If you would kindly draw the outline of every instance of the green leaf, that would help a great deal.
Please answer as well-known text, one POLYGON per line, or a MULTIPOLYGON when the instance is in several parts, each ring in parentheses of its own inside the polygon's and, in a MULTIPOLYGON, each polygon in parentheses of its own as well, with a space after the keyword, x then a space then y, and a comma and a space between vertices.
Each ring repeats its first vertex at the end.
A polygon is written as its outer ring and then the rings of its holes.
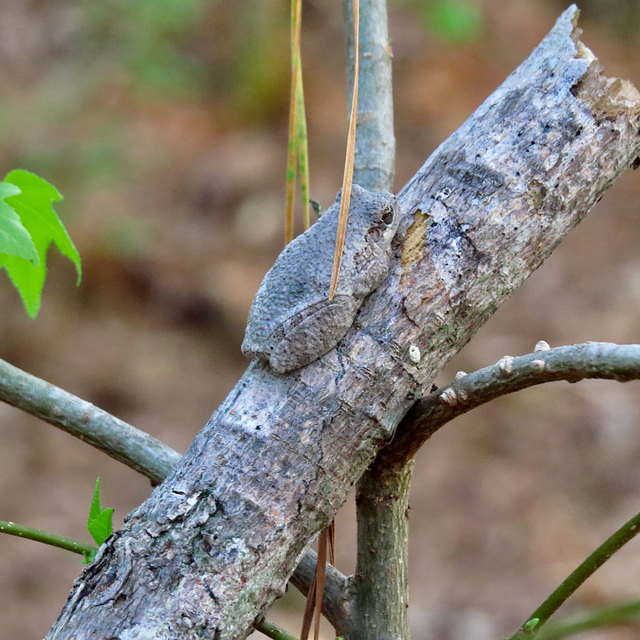
POLYGON ((96 543, 99 545, 103 544, 113 531, 112 520, 113 508, 102 510, 100 503, 100 478, 97 478, 92 502, 90 508, 89 517, 87 523, 87 528, 96 543))
POLYGON ((525 623, 524 628, 527 631, 533 631, 538 625, 540 621, 539 618, 535 617, 530 619, 525 623))
POLYGON ((438 35, 445 39, 456 42, 469 42, 478 36, 482 25, 482 15, 477 5, 467 0, 436 0, 425 7, 427 21, 432 30, 438 35))
POLYGON ((100 499, 100 480, 99 476, 96 480, 92 502, 90 508, 89 516, 87 525, 100 514, 101 510, 100 499))
POLYGON ((20 218, 13 208, 5 202, 6 198, 20 194, 21 192, 20 188, 13 184, 2 182, 0 185, 0 252, 20 257, 24 259, 28 260, 37 265, 39 262, 39 256, 29 233, 22 224, 20 218))
POLYGON ((97 545, 102 545, 113 532, 112 519, 113 509, 109 508, 102 511, 94 518, 87 523, 87 528, 97 545))
POLYGON ((6 176, 4 184, 18 186, 19 192, 5 198, 5 203, 11 207, 19 217, 22 225, 30 235, 37 254, 37 260, 33 260, 0 250, 0 266, 6 269, 10 278, 20 293, 29 316, 34 318, 40 307, 42 289, 46 275, 46 256, 50 243, 55 243, 61 252, 75 264, 79 283, 81 276, 81 264, 78 252, 52 206, 52 202, 63 199, 58 191, 42 178, 23 170, 13 170, 6 176))
POLYGON ((97 554, 97 549, 82 555, 84 556, 83 557, 83 563, 86 564, 90 564, 94 559, 97 554))

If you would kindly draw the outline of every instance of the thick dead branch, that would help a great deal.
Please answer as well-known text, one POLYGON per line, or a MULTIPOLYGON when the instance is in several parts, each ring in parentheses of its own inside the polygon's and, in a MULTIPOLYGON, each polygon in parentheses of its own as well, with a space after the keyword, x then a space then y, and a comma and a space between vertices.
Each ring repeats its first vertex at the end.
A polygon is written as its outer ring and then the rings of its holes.
MULTIPOLYGON (((180 458, 180 454, 162 442, 90 403, 50 383, 30 374, 0 359, 0 400, 43 420, 92 446, 145 476, 155 485, 163 481, 180 458)), ((331 566, 327 571, 325 590, 327 594, 327 616, 332 620, 344 617, 339 606, 332 603, 337 603, 346 587, 346 577, 331 566)), ((291 580, 306 595, 316 563, 316 554, 310 549, 302 558, 291 580)))
POLYGON ((223 640, 245 638, 254 622, 281 592, 299 559, 318 532, 325 527, 381 446, 391 438, 399 421, 444 365, 468 340, 515 288, 542 262, 640 151, 639 106, 632 86, 601 77, 592 54, 575 40, 575 7, 568 9, 538 48, 448 141, 444 142, 399 196, 405 215, 397 240, 398 256, 387 281, 364 304, 355 323, 341 344, 320 360, 288 375, 276 375, 265 364, 254 362, 167 478, 101 549, 96 559, 78 578, 61 615, 48 636, 49 640, 213 638, 223 640))

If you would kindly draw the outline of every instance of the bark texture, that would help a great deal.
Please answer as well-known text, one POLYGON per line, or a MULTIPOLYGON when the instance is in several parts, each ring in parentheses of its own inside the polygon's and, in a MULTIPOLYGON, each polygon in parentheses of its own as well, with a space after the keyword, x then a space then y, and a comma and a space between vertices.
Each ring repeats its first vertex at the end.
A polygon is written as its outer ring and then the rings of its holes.
POLYGON ((515 288, 542 262, 640 151, 638 95, 630 85, 600 77, 595 59, 575 38, 573 22, 578 11, 572 6, 536 50, 449 140, 443 143, 399 195, 405 215, 397 239, 397 254, 388 280, 368 298, 344 340, 321 360, 288 375, 277 375, 264 364, 254 362, 166 479, 101 549, 95 561, 80 575, 48 640, 116 640, 239 639, 247 636, 253 623, 282 591, 300 558, 318 532, 326 527, 353 485, 394 432, 398 422, 443 366, 468 340, 515 288))
POLYGON ((358 524, 356 573, 350 581, 348 593, 348 615, 338 622, 336 632, 347 640, 389 638, 395 640, 409 639, 408 615, 408 516, 410 480, 413 467, 413 460, 396 465, 379 464, 377 458, 358 483, 356 494, 358 524))
MULTIPOLYGON (((393 126, 392 53, 389 39, 386 0, 360 0, 359 89, 357 112, 357 130, 353 182, 373 191, 392 190, 395 165, 395 139, 393 126)), ((347 43, 347 78, 349 102, 353 93, 354 73, 353 5, 352 0, 343 0, 347 43)))
MULTIPOLYGON (((400 640, 408 637, 407 601, 408 597, 407 563, 408 551, 408 494, 412 464, 408 468, 402 463, 392 467, 375 464, 367 469, 356 486, 357 542, 358 553, 356 575, 351 578, 341 601, 347 605, 338 611, 346 611, 342 617, 333 616, 332 622, 338 634, 347 640, 389 638, 400 640)), ((360 77, 354 175, 354 182, 373 190, 392 190, 395 161, 395 143, 393 121, 391 46, 388 33, 386 0, 361 0, 360 5, 360 77)), ((353 0, 344 0, 348 58, 348 93, 352 94, 355 50, 353 39, 353 0)), ((327 604, 323 610, 333 614, 331 599, 325 598, 327 604)))

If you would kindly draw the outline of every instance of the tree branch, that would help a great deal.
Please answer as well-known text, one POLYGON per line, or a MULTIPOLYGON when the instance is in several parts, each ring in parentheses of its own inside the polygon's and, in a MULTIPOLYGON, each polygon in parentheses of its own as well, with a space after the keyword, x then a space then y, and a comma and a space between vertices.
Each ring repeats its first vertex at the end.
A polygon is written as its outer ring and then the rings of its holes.
POLYGON ((544 626, 540 633, 536 636, 536 640, 562 640, 576 634, 596 630, 604 627, 609 628, 615 625, 622 625, 633 628, 640 629, 640 602, 635 600, 591 608, 587 611, 562 618, 556 622, 551 622, 544 626))
POLYGON ((589 577, 627 543, 635 537, 640 531, 640 513, 635 515, 606 540, 579 565, 528 618, 518 631, 507 640, 534 640, 537 636, 539 631, 547 621, 576 590, 589 577))
POLYGON ((48 639, 117 637, 122 640, 194 638, 241 639, 284 588, 287 580, 318 531, 326 527, 353 485, 394 432, 402 417, 443 366, 555 247, 640 152, 639 107, 628 84, 612 83, 598 73, 595 58, 577 40, 573 24, 577 10, 572 6, 533 53, 451 138, 444 143, 398 196, 405 215, 397 237, 398 256, 385 283, 365 301, 354 324, 340 344, 320 360, 287 375, 274 374, 265 363, 254 361, 165 481, 128 518, 123 527, 102 546, 94 562, 83 571, 48 639))
MULTIPOLYGON (((348 588, 350 580, 331 565, 327 563, 324 588, 322 613, 335 628, 340 626, 349 614, 349 597, 348 588)), ((306 596, 314 575, 317 559, 316 551, 309 550, 303 557, 292 576, 290 582, 306 596)))
MULTIPOLYGON (((32 375, 0 359, 0 400, 43 420, 98 449, 148 478, 156 485, 163 481, 180 458, 180 454, 159 440, 119 419, 109 413, 58 387, 32 375)), ((305 593, 309 587, 309 567, 315 567, 315 553, 310 550, 303 558, 294 576, 296 586, 305 593)), ((325 589, 333 601, 337 601, 337 596, 346 584, 346 578, 334 568, 327 572, 325 589)), ((5 533, 14 533, 7 526, 5 533)))
POLYGON ((96 547, 88 544, 51 533, 40 529, 29 527, 12 522, 0 520, 0 532, 47 544, 88 557, 92 552, 96 551, 96 547))
MULTIPOLYGON (((404 516, 407 506, 390 477, 404 469, 402 462, 411 458, 428 438, 440 428, 457 417, 501 396, 544 383, 563 380, 574 383, 584 379, 608 379, 624 382, 640 379, 640 345, 624 345, 590 342, 551 349, 541 346, 536 352, 513 358, 505 356, 497 363, 461 377, 417 402, 398 427, 396 438, 381 452, 378 461, 364 476, 385 489, 394 508, 390 509, 387 500, 369 503, 383 508, 384 523, 394 523, 394 514, 404 516)), ((56 420, 71 427, 68 431, 73 435, 84 431, 85 423, 76 417, 84 412, 85 401, 26 373, 0 360, 0 398, 39 417, 50 412, 51 388, 55 389, 54 397, 63 397, 66 401, 56 405, 56 420), (19 394, 25 379, 29 382, 29 395, 23 399, 19 394), (13 399, 23 400, 14 404, 13 399)), ((333 567, 327 567, 323 612, 332 625, 343 629, 353 626, 354 602, 356 598, 347 578, 333 567)), ((120 451, 131 445, 130 441, 140 439, 141 447, 150 436, 128 425, 126 430, 109 431, 108 425, 118 419, 98 409, 105 430, 103 436, 109 450, 120 451)), ((154 456, 161 452, 162 460, 178 459, 179 454, 157 440, 157 449, 139 461, 139 471, 148 477, 162 481, 154 456)), ((306 595, 316 563, 316 553, 310 549, 302 559, 290 582, 306 595)), ((385 533, 369 518, 364 518, 363 523, 371 523, 374 529, 370 537, 365 534, 369 527, 359 529, 359 549, 366 553, 376 541, 375 555, 382 555, 389 550, 388 541, 377 536, 385 533)), ((393 584, 400 574, 406 573, 406 562, 398 562, 397 548, 392 559, 381 563, 398 568, 385 580, 366 580, 361 572, 356 572, 361 583, 376 585, 376 606, 380 605, 380 590, 393 584)), ((91 548, 69 541, 80 554, 91 548)), ((16 526, 17 536, 34 537, 21 532, 30 529, 16 526)), ((400 609, 389 607, 388 615, 393 618, 400 609)), ((48 541, 52 534, 42 532, 48 541)), ((404 540, 406 534, 401 533, 397 537, 404 540)), ((122 459, 123 464, 129 464, 130 459, 122 459)), ((5 532, 14 533, 11 527, 5 532)), ((359 491, 369 495, 364 488, 359 491)))
POLYGON ((413 461, 400 465, 377 464, 373 463, 358 482, 356 493, 356 504, 358 519, 357 557, 356 572, 350 582, 349 615, 344 618, 337 627, 338 633, 346 639, 364 639, 391 638, 401 640, 409 637, 408 616, 408 520, 409 492, 413 461))
MULTIPOLYGON (((353 182, 373 191, 392 190, 395 166, 395 140, 393 122, 393 112, 391 46, 389 39, 386 0, 360 0, 360 64, 356 144, 353 182)), ((353 13, 351 0, 343 0, 347 44, 347 71, 348 95, 352 97, 355 54, 353 39, 353 13)))
POLYGON ((411 459, 428 438, 440 428, 455 418, 498 397, 533 386, 554 381, 576 382, 591 378, 608 379, 624 382, 640 379, 640 344, 620 345, 609 343, 589 342, 550 349, 547 347, 530 354, 517 357, 505 356, 497 363, 458 378, 453 382, 436 390, 415 404, 398 427, 395 438, 380 454, 387 464, 400 464, 404 460, 411 459))
POLYGON ((149 478, 154 485, 161 483, 180 458, 180 454, 146 433, 137 429, 86 401, 56 386, 23 371, 0 359, 0 400, 42 419, 93 446, 149 478))
POLYGON ((298 640, 296 636, 293 635, 282 629, 273 623, 267 621, 263 621, 257 628, 263 634, 273 640, 298 640))
MULTIPOLYGON (((412 465, 379 466, 375 465, 366 470, 356 487, 356 511, 358 535, 356 573, 342 599, 348 596, 347 615, 333 621, 339 635, 347 639, 408 638, 408 523, 407 518, 408 496, 412 465)), ((391 52, 388 30, 386 0, 361 0, 360 92, 357 121, 355 182, 372 190, 391 190, 395 165, 391 52)), ((344 0, 348 61, 348 92, 352 95, 354 50, 351 0, 344 0)))

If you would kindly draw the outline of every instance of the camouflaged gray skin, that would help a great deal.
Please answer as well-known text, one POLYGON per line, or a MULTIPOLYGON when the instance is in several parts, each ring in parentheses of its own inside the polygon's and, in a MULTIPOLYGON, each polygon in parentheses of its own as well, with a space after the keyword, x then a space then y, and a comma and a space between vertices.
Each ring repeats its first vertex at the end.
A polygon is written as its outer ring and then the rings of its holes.
POLYGON ((263 280, 250 311, 242 350, 245 355, 266 360, 276 372, 285 373, 307 365, 328 352, 344 337, 365 297, 377 288, 388 274, 391 254, 391 242, 397 230, 401 215, 397 199, 389 192, 372 192, 353 184, 348 225, 337 291, 332 301, 328 300, 341 193, 339 192, 335 202, 310 229, 293 240, 282 252, 263 280))

